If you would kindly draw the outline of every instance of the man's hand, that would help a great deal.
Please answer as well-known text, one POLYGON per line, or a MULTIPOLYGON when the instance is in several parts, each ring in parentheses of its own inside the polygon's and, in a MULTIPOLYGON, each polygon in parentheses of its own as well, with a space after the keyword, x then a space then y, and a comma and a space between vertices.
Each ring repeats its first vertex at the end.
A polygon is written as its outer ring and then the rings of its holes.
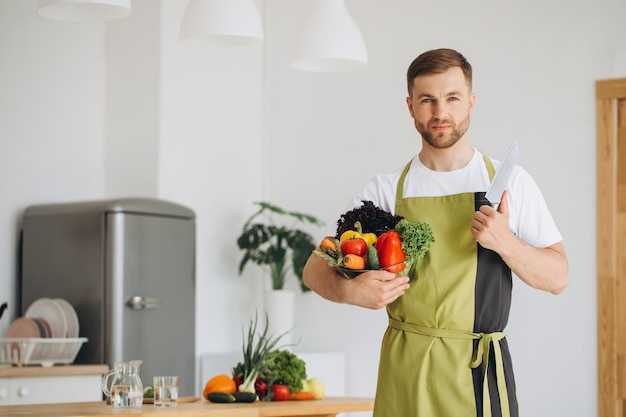
POLYGON ((303 275, 305 285, 324 298, 335 302, 349 304, 371 309, 381 309, 397 299, 409 288, 409 278, 405 276, 396 277, 395 274, 382 270, 371 271, 365 272, 352 279, 345 279, 335 269, 328 266, 327 262, 313 253, 309 258, 304 268, 303 275))
POLYGON ((349 292, 347 301, 348 303, 371 309, 380 309, 385 307, 404 294, 409 287, 409 278, 405 276, 396 277, 393 273, 385 271, 369 271, 361 274, 351 280, 349 287, 349 292))
POLYGON ((488 205, 481 206, 479 210, 475 212, 474 218, 472 222, 472 232, 479 244, 485 248, 498 252, 503 246, 511 243, 511 240, 514 236, 509 227, 509 213, 507 196, 509 191, 505 191, 501 198, 498 211, 488 205))
POLYGON ((488 205, 482 206, 475 214, 472 223, 471 230, 477 241, 483 247, 497 252, 514 273, 524 282, 534 288, 557 294, 561 293, 567 285, 569 280, 569 266, 562 242, 558 242, 545 248, 536 248, 518 238, 509 228, 509 212, 507 196, 508 192, 504 191, 497 211, 488 205))

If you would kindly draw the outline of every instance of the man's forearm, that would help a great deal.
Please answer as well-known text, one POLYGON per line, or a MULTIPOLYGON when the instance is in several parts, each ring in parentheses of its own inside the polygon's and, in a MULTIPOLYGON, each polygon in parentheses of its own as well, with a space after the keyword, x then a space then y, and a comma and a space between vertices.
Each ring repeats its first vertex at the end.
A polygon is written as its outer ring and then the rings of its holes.
POLYGON ((332 268, 328 267, 326 261, 315 255, 311 255, 304 267, 303 273, 303 277, 305 285, 322 297, 330 301, 341 303, 347 303, 343 296, 344 292, 344 288, 347 283, 345 279, 339 279, 338 273, 332 268))
POLYGON ((547 291, 553 294, 558 294, 562 292, 568 284, 569 277, 569 270, 568 263, 562 243, 558 243, 546 248, 536 248, 517 238, 514 238, 509 245, 504 246, 499 252, 500 255, 515 274, 523 281, 530 286, 534 288, 547 291))
POLYGON ((326 261, 312 254, 305 266, 303 276, 305 285, 325 299, 335 302, 349 304, 371 309, 379 309, 383 308, 404 294, 409 287, 409 278, 405 276, 396 277, 393 273, 382 270, 371 271, 365 272, 353 279, 345 279, 333 268, 328 267, 326 261))

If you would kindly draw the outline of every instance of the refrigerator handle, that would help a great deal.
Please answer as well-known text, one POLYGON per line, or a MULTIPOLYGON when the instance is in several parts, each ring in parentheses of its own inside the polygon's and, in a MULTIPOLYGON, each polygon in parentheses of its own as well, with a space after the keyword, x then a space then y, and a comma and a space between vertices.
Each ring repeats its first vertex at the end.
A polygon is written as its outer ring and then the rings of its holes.
POLYGON ((160 300, 154 298, 139 296, 134 296, 129 298, 126 304, 132 309, 136 310, 156 308, 160 305, 160 300))

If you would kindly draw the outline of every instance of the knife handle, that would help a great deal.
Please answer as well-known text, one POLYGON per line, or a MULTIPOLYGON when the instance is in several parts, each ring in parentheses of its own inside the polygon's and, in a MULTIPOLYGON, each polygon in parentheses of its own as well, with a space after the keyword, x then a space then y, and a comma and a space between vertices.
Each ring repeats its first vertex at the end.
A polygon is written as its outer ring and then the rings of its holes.
POLYGON ((485 197, 486 193, 487 192, 478 192, 476 193, 475 202, 475 210, 477 211, 484 205, 488 205, 492 207, 497 206, 497 204, 493 204, 485 197))

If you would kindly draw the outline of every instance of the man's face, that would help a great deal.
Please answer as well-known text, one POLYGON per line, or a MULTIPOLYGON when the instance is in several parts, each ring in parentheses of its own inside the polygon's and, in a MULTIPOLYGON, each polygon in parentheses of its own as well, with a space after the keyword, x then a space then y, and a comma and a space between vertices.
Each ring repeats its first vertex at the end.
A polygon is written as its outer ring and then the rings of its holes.
POLYGON ((411 97, 407 97, 408 107, 416 128, 426 142, 434 148, 442 149, 451 147, 455 144, 465 135, 470 123, 470 115, 473 108, 475 97, 471 92, 460 67, 453 67, 443 73, 423 75, 414 78, 411 97))

